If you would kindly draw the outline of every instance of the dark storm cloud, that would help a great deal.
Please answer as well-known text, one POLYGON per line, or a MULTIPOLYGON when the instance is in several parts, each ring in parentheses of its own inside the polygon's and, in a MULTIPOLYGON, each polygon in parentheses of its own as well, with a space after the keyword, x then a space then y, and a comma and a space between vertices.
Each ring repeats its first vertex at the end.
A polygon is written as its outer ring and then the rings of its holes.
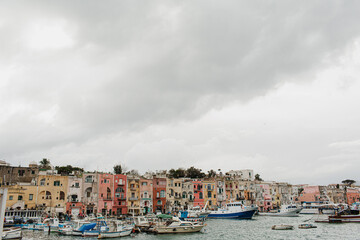
POLYGON ((2 141, 0 149, 5 153, 59 145, 69 142, 83 142, 95 136, 118 131, 130 131, 156 124, 193 119, 214 108, 219 108, 234 100, 245 101, 266 93, 284 81, 300 74, 313 74, 321 67, 323 59, 329 56, 336 56, 359 36, 360 28, 359 1, 224 1, 74 1, 6 1, 1 10, 0 34, 1 64, 18 67, 21 73, 13 75, 6 85, 1 101, 5 104, 9 101, 26 106, 24 110, 19 109, 17 113, 6 112, 0 132, 2 136, 14 136, 12 141, 2 141), (36 50, 29 49, 21 35, 30 23, 39 19, 46 21, 59 20, 66 21, 65 30, 75 42, 67 49, 36 50), (33 117, 56 108, 55 118, 44 123, 33 117), (23 144, 18 146, 19 138, 23 144), (38 136, 35 140, 29 136, 38 136))

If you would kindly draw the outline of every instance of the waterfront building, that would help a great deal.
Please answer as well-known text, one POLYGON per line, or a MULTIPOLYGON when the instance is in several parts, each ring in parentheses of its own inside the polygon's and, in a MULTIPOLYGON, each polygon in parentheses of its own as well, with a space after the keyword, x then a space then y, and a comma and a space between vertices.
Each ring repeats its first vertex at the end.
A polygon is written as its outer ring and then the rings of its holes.
POLYGON ((153 181, 152 179, 140 178, 140 206, 144 214, 151 213, 153 212, 153 181))
POLYGON ((162 177, 158 177, 156 174, 153 178, 153 204, 154 212, 160 212, 165 213, 166 207, 166 185, 167 181, 166 178, 162 177))
POLYGON ((236 178, 230 175, 226 174, 225 177, 225 183, 226 199, 227 203, 228 203, 241 200, 245 200, 244 192, 243 194, 244 189, 241 189, 242 192, 239 192, 238 183, 239 181, 234 179, 236 178))
POLYGON ((18 183, 33 183, 33 185, 37 177, 39 172, 39 168, 35 161, 29 164, 29 167, 13 166, 12 166, 4 161, 0 161, 0 186, 7 185, 15 185, 18 183))
POLYGON ((182 188, 182 179, 179 179, 167 178, 167 183, 166 206, 166 212, 168 212, 179 211, 181 208, 182 188))
POLYGON ((198 207, 203 208, 205 204, 204 199, 203 185, 201 180, 193 180, 192 183, 193 183, 194 195, 194 199, 193 206, 195 207, 200 206, 198 207))
POLYGON ((225 176, 224 178, 220 172, 220 176, 217 176, 216 179, 217 197, 217 206, 220 207, 225 207, 226 203, 226 199, 225 182, 225 176))
POLYGON ((115 174, 114 176, 113 174, 114 181, 113 190, 114 194, 113 209, 113 214, 117 215, 117 216, 125 214, 128 212, 127 207, 127 176, 122 174, 115 174))
POLYGON ((217 208, 217 190, 216 186, 217 186, 215 179, 211 178, 207 179, 204 179, 202 182, 203 186, 204 200, 205 204, 208 203, 207 205, 209 209, 215 209, 216 206, 217 208))
POLYGON ((254 181, 254 175, 253 170, 249 169, 244 169, 246 170, 231 170, 226 174, 234 178, 245 181, 254 181))
POLYGON ((66 206, 66 210, 67 214, 70 214, 74 216, 82 216, 86 213, 86 209, 84 204, 81 202, 81 198, 83 190, 82 177, 74 176, 68 176, 68 196, 66 206))
POLYGON ((38 191, 37 202, 37 207, 45 210, 48 214, 53 215, 60 213, 65 213, 66 211, 67 196, 68 190, 68 176, 63 176, 56 174, 49 175, 50 171, 40 171, 37 182, 38 184, 38 188, 37 193, 38 191))
POLYGON ((99 179, 99 175, 100 174, 96 173, 87 172, 83 174, 82 179, 82 189, 81 201, 84 205, 86 213, 86 215, 95 214, 98 212, 98 195, 99 185, 98 187, 99 179))
POLYGON ((181 205, 184 210, 190 209, 194 206, 193 201, 194 203, 194 190, 192 180, 188 179, 183 179, 181 187, 181 193, 182 191, 181 200, 181 205))
POLYGON ((127 178, 127 188, 128 186, 127 194, 127 205, 128 213, 131 214, 139 215, 142 212, 140 206, 140 177, 136 175, 132 174, 134 175, 128 175, 127 178))
POLYGON ((347 186, 346 191, 347 204, 350 205, 356 202, 360 202, 360 195, 359 188, 349 187, 348 188, 347 186))
POLYGON ((306 202, 313 202, 320 201, 320 191, 319 186, 303 186, 303 191, 300 193, 299 200, 301 203, 306 202))
POLYGON ((112 214, 113 205, 114 185, 113 179, 113 175, 109 173, 102 173, 100 174, 99 175, 99 181, 98 188, 99 186, 98 195, 98 207, 99 211, 103 216, 112 214))
POLYGON ((12 185, 8 186, 8 191, 6 204, 6 208, 10 210, 17 210, 32 209, 32 210, 36 209, 37 199, 37 186, 28 184, 29 183, 20 183, 16 185, 12 185))
POLYGON ((260 190, 260 195, 258 202, 257 200, 257 204, 258 206, 260 211, 268 211, 272 209, 272 197, 270 191, 270 186, 268 183, 262 182, 264 183, 259 184, 260 190))

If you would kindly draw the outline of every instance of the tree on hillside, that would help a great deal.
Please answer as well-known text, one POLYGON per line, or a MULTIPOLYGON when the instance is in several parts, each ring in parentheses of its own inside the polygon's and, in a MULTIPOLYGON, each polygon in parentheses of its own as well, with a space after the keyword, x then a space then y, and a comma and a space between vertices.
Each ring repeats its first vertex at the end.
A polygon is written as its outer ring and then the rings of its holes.
POLYGON ((81 174, 84 170, 83 169, 78 167, 74 167, 70 165, 66 165, 68 166, 57 166, 56 165, 55 170, 57 170, 57 173, 63 175, 63 176, 67 176, 71 174, 73 172, 77 172, 81 174))
POLYGON ((255 180, 259 181, 263 181, 263 179, 259 176, 261 175, 257 174, 255 176, 255 180))
POLYGON ((347 179, 345 180, 343 180, 342 183, 347 185, 350 186, 354 184, 355 183, 357 182, 355 180, 347 179))
POLYGON ((210 171, 208 171, 207 177, 212 178, 216 177, 216 173, 217 175, 216 170, 215 172, 212 168, 210 171))
POLYGON ((51 169, 50 165, 50 161, 46 158, 43 158, 40 162, 40 168, 43 169, 51 169))
POLYGON ((186 171, 186 177, 193 178, 193 179, 198 178, 203 178, 207 175, 204 173, 203 173, 201 169, 198 169, 192 166, 193 167, 188 168, 186 171))
POLYGON ((178 168, 177 170, 173 169, 170 169, 168 175, 169 178, 182 178, 186 176, 186 171, 183 169, 182 168, 178 168))
POLYGON ((123 170, 121 165, 119 164, 120 165, 116 165, 113 167, 115 175, 116 174, 122 174, 123 170))

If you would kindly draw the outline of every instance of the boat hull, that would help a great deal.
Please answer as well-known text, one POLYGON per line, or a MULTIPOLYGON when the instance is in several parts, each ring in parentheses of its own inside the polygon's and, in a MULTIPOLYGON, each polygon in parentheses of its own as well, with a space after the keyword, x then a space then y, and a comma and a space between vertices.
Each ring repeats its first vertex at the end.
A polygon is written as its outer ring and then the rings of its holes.
POLYGON ((114 238, 128 236, 131 234, 132 230, 133 229, 127 229, 127 230, 116 232, 104 232, 99 234, 98 237, 99 239, 108 238, 114 238))
POLYGON ((203 229, 204 225, 196 225, 198 226, 186 227, 156 227, 154 231, 159 234, 179 233, 190 233, 199 232, 203 229))
POLYGON ((250 211, 232 212, 228 212, 224 211, 224 212, 215 211, 209 214, 208 217, 209 218, 228 218, 245 219, 252 219, 253 215, 255 214, 255 210, 248 210, 250 211))
POLYGON ((16 239, 22 239, 22 233, 21 228, 5 228, 3 229, 2 238, 3 240, 16 239))

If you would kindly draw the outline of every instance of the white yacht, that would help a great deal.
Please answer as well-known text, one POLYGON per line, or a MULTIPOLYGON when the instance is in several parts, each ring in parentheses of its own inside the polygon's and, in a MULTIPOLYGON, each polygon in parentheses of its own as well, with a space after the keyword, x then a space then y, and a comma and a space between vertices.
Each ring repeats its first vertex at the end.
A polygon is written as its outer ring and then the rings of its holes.
POLYGON ((287 217, 297 217, 302 209, 302 207, 292 204, 288 205, 282 205, 280 209, 271 211, 269 212, 260 212, 259 215, 262 216, 268 216, 287 217))

